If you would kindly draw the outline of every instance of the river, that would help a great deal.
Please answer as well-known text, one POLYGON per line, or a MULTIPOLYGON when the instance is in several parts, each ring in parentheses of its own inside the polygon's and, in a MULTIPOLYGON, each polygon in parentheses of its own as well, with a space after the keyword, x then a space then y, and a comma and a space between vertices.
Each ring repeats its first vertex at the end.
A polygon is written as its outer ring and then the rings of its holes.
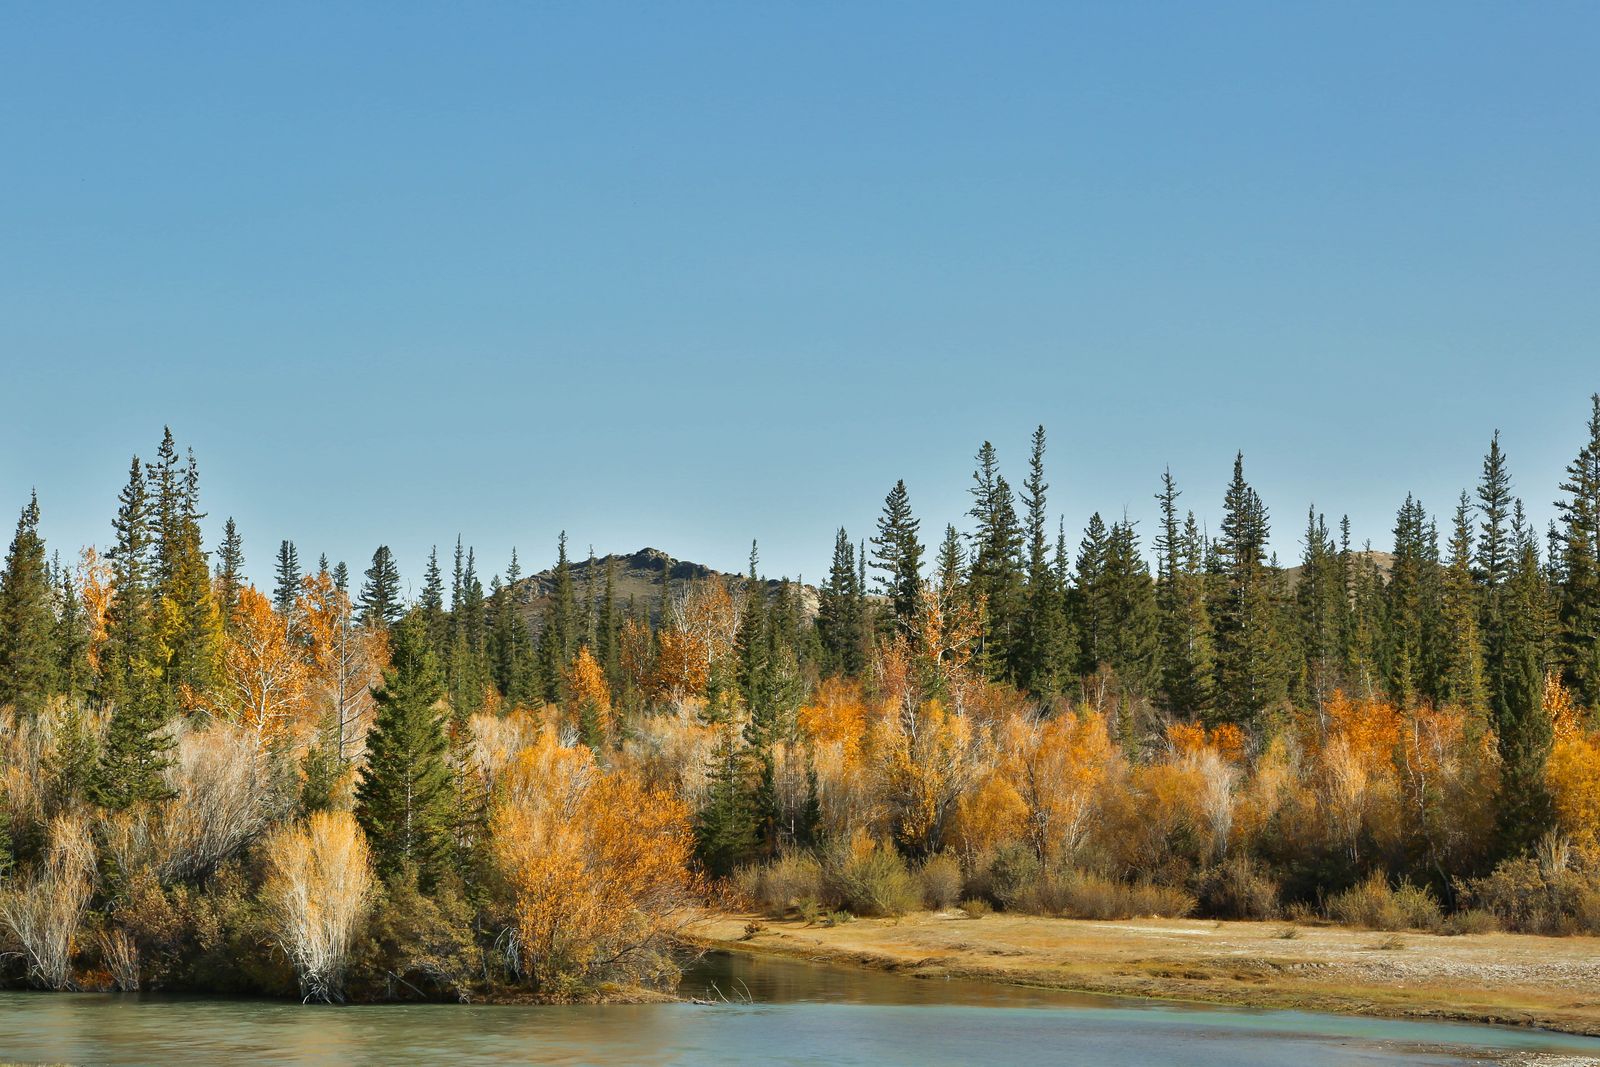
POLYGON ((689 971, 682 993, 717 1000, 716 1007, 685 1003, 557 1007, 424 1005, 321 1007, 279 1002, 144 995, 0 993, 0 1061, 85 1064, 225 1065, 356 1063, 591 1064, 822 1064, 924 1067, 973 1064, 1193 1065, 1200 1067, 1468 1064, 1510 1051, 1570 1057, 1565 1062, 1600 1061, 1600 1040, 1502 1028, 1211 1007, 1066 994, 963 981, 926 981, 809 963, 712 954, 689 971))

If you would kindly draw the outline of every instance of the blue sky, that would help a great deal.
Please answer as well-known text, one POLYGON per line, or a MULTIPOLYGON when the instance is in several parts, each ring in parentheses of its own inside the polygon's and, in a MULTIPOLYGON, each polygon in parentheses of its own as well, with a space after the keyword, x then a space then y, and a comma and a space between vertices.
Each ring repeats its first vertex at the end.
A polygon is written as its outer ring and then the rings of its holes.
POLYGON ((1600 382, 1599 8, 1585 4, 364 4, 242 5, 8 4, 0 8, 0 507, 17 507, 36 484, 54 547, 104 541, 130 452, 152 453, 164 423, 197 452, 213 524, 236 515, 260 580, 281 537, 360 567, 384 540, 414 583, 429 545, 464 536, 496 570, 514 545, 541 567, 563 527, 579 552, 656 547, 732 569, 759 538, 766 572, 821 576, 837 524, 865 536, 892 480, 904 476, 929 538, 964 511, 974 450, 988 437, 1019 484, 1030 430, 1042 421, 1050 433, 1051 502, 1075 536, 1092 510, 1151 520, 1159 471, 1170 463, 1190 505, 1214 525, 1235 448, 1274 515, 1277 549, 1291 557, 1310 501, 1382 544, 1407 490, 1443 517, 1499 427, 1521 492, 1541 522, 1600 382))

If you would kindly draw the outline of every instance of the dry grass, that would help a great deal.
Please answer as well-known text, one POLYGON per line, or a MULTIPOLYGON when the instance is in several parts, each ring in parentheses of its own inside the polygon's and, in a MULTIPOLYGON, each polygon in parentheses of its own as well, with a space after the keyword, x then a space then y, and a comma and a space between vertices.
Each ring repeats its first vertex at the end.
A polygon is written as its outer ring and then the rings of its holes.
POLYGON ((1301 925, 1291 939, 1283 923, 1164 919, 1088 921, 993 912, 975 924, 957 912, 923 913, 887 920, 864 920, 831 928, 776 921, 747 943, 738 944, 748 917, 714 916, 691 928, 692 939, 715 947, 828 959, 923 977, 969 977, 1097 992, 1404 1017, 1451 1019, 1535 1026, 1600 1035, 1600 944, 1589 938, 1556 938, 1500 933, 1441 934, 1411 933, 1402 938, 1375 938, 1371 931, 1301 925))

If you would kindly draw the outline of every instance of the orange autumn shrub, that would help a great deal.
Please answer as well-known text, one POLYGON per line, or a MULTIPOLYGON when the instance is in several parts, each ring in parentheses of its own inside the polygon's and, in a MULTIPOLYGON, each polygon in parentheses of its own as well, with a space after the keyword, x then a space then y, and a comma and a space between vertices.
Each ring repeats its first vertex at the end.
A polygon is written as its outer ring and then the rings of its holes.
POLYGON ((543 992, 561 994, 569 987, 605 981, 650 982, 673 973, 665 938, 682 918, 693 888, 689 868, 694 846, 688 807, 677 796, 645 788, 634 774, 621 770, 604 773, 588 748, 560 746, 554 731, 544 730, 535 744, 523 751, 505 774, 503 796, 492 817, 495 857, 510 892, 515 968, 543 992))

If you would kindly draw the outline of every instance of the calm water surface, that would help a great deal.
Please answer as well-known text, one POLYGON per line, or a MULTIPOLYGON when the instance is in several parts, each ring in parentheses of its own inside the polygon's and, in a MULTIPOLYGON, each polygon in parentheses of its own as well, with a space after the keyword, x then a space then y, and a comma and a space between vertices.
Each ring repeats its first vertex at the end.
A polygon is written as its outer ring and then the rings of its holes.
POLYGON ((1194 1065, 1198 1067, 1477 1063, 1498 1050, 1541 1051, 1600 1063, 1600 1041, 1500 1028, 1384 1021, 1300 1013, 1193 1007, 1035 991, 970 982, 924 981, 805 963, 710 956, 684 977, 683 993, 718 998, 716 1008, 684 1004, 566 1007, 414 1005, 329 1008, 272 1002, 145 996, 0 993, 0 1060, 84 1064, 190 1064, 453 1063, 640 1064, 835 1064, 922 1067, 975 1064, 1194 1065))

